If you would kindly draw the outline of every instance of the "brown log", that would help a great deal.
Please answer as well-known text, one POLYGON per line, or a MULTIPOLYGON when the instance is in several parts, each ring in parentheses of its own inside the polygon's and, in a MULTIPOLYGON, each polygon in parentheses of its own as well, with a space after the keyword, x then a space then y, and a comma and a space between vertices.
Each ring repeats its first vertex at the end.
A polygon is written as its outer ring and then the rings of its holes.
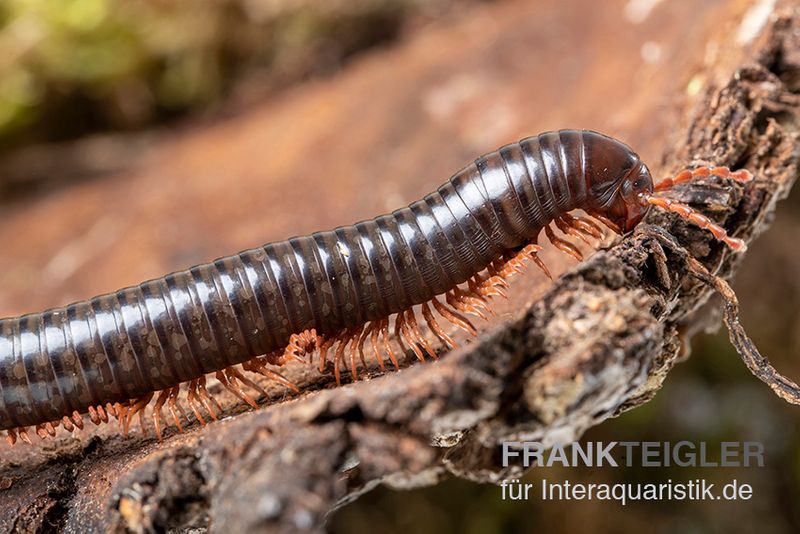
MULTIPOLYGON (((6 213, 0 226, 0 242, 9 244, 0 264, 4 313, 29 311, 117 287, 259 242, 371 216, 424 193, 469 158, 525 135, 557 127, 592 127, 620 137, 638 149, 658 176, 696 162, 749 168, 758 180, 743 186, 719 182, 679 188, 679 196, 748 241, 766 229, 776 201, 786 195, 798 174, 800 19, 792 2, 779 2, 769 17, 758 18, 754 1, 708 6, 685 0, 659 6, 658 21, 612 3, 594 4, 589 18, 584 1, 550 1, 531 6, 513 1, 478 7, 449 23, 425 29, 398 46, 372 54, 329 81, 297 90, 231 121, 168 140, 140 171, 63 191, 31 209, 6 213), (24 269, 52 277, 43 288, 19 274, 24 269), (90 230, 99 221, 113 230, 90 230)), ((579 264, 551 251, 546 259, 559 278, 551 284, 535 273, 513 283, 519 300, 504 307, 476 340, 436 361, 335 388, 332 377, 294 368, 293 376, 309 386, 297 400, 272 398, 270 405, 253 412, 227 402, 228 419, 158 441, 139 434, 124 439, 110 425, 25 448, 0 449, 1 528, 135 531, 214 526, 236 532, 321 528, 329 511, 381 483, 400 488, 431 484, 450 474, 488 483, 520 472, 499 466, 499 443, 508 439, 567 443, 601 421, 646 402, 658 391, 692 331, 705 322, 697 313, 713 291, 689 272, 681 255, 648 232, 648 224, 666 230, 708 270, 728 278, 740 262, 759 260, 731 252, 674 216, 653 212, 642 227, 579 264)))

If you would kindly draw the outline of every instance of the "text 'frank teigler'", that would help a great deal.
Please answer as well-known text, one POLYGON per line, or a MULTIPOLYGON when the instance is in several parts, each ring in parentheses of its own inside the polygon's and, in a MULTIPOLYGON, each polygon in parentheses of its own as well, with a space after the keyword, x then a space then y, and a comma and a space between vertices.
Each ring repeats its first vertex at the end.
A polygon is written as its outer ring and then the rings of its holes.
POLYGON ((764 467, 764 445, 759 442, 727 442, 713 443, 684 441, 672 442, 642 441, 626 441, 573 443, 569 445, 556 445, 549 448, 540 442, 525 442, 509 441, 502 444, 502 467, 513 465, 525 467, 604 467, 630 467, 634 466, 649 467, 764 467))

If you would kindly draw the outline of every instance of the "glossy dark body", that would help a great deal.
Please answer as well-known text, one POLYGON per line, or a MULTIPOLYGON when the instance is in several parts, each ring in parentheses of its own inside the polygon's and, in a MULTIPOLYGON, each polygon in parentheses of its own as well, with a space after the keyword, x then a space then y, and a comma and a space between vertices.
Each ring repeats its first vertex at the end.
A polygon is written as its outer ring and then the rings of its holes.
POLYGON ((602 213, 612 205, 621 181, 641 162, 626 145, 595 132, 563 130, 529 138, 485 155, 458 172, 436 191, 402 209, 357 224, 274 243, 78 303, 44 312, 0 320, 0 428, 7 429, 57 420, 75 410, 85 412, 88 407, 139 397, 282 348, 291 334, 314 328, 324 336, 399 312, 445 292, 475 275, 505 252, 534 241, 544 226, 561 214, 580 208, 602 213))

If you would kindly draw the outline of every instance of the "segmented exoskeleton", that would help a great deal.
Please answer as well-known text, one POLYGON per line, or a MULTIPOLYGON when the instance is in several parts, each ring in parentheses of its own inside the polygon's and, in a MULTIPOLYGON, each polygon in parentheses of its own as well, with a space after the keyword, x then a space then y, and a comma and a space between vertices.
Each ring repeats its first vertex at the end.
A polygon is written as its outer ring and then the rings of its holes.
POLYGON ((317 352, 322 371, 331 348, 337 382, 342 363, 357 377, 356 352, 362 360, 366 342, 382 368, 384 354, 398 365, 390 341, 390 316, 395 315, 394 335, 402 348, 407 345, 421 359, 435 353, 419 330, 414 307, 418 305, 426 323, 445 346, 456 345, 432 312, 473 333, 474 327, 464 314, 484 315, 489 297, 503 292, 508 275, 519 270, 526 259, 533 259, 547 272, 537 255, 542 232, 560 249, 580 259, 580 250, 549 228, 552 222, 565 234, 585 239, 602 237, 601 228, 592 219, 569 215, 578 208, 620 233, 631 231, 653 204, 680 214, 737 249, 744 243, 726 235, 725 230, 689 208, 655 195, 677 183, 709 172, 746 181, 747 171, 730 172, 727 168, 689 170, 655 187, 648 169, 627 145, 595 132, 563 130, 525 139, 478 158, 426 197, 392 213, 329 231, 280 241, 61 308, 0 320, 0 429, 8 429, 11 442, 19 435, 28 441, 27 427, 33 426, 39 435, 55 434, 55 424, 82 426, 84 412, 94 421, 107 420, 109 413, 122 418, 126 429, 132 414, 141 414, 156 393, 153 418, 159 438, 162 407, 166 405, 179 429, 185 417, 179 397, 183 391, 194 414, 203 423, 202 409, 214 417, 214 400, 205 389, 205 376, 214 372, 222 384, 248 403, 256 405, 241 385, 261 389, 244 372, 258 372, 297 388, 270 367, 317 352))

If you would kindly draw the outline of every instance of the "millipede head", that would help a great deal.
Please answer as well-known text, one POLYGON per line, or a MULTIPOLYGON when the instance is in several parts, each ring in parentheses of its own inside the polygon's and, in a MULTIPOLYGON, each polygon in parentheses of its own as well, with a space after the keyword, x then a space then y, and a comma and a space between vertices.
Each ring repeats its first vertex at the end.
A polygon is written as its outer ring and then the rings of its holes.
POLYGON ((653 194, 653 180, 648 168, 640 161, 621 182, 615 201, 607 212, 607 217, 620 228, 623 233, 631 232, 649 211, 650 204, 646 200, 653 194))
POLYGON ((583 140, 585 156, 585 166, 583 170, 588 190, 586 205, 582 207, 592 215, 606 218, 608 226, 618 233, 630 232, 642 219, 650 208, 643 196, 653 193, 653 179, 647 167, 633 150, 622 142, 595 132, 584 134, 583 140))

